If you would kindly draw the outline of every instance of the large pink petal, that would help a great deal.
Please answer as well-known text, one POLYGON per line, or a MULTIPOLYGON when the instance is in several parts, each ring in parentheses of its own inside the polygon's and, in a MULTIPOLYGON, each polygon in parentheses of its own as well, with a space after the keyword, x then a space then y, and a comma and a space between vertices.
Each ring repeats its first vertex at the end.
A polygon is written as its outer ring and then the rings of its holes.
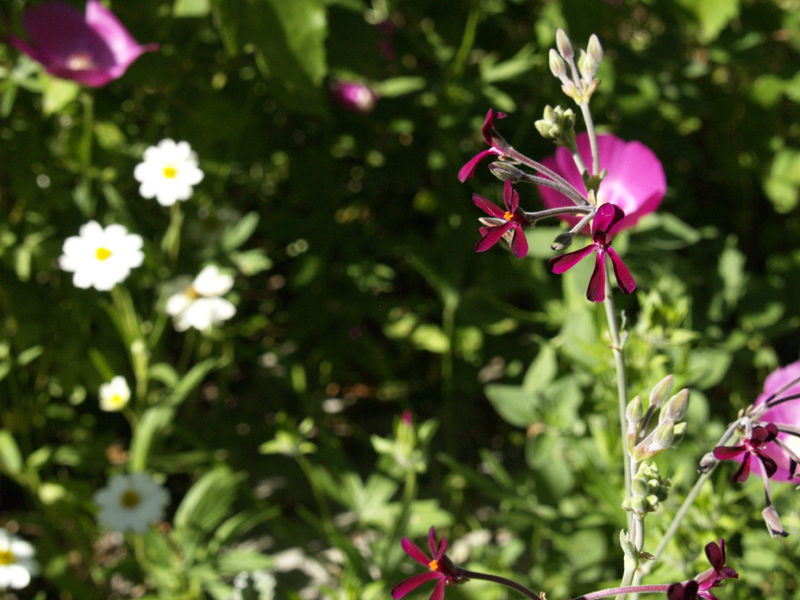
POLYGON ((558 256, 548 261, 548 263, 554 274, 561 274, 575 266, 579 261, 593 252, 596 248, 595 244, 591 243, 582 249, 558 256))
POLYGON ((404 551, 415 560, 426 567, 428 567, 431 559, 415 544, 407 538, 403 537, 401 544, 404 551))
POLYGON ((394 600, 398 600, 420 585, 426 582, 439 577, 437 573, 429 570, 428 572, 417 574, 403 581, 394 587, 391 592, 391 595, 394 600))
POLYGON ((98 0, 88 0, 86 7, 86 23, 104 40, 115 59, 115 63, 128 65, 144 51, 138 43, 110 10, 106 9, 98 0))
POLYGON ((516 226, 511 244, 511 250, 515 257, 520 258, 525 258, 528 253, 528 242, 524 231, 521 226, 516 226))
POLYGON ((495 204, 487 199, 477 194, 473 194, 473 200, 474 204, 493 217, 504 218, 505 212, 495 204))
POLYGON ((481 228, 481 232, 483 233, 483 237, 477 242, 475 249, 478 252, 484 252, 496 244, 502 237, 505 232, 514 225, 510 222, 503 225, 493 227, 481 228))
POLYGON ((629 226, 656 209, 666 193, 666 179, 662 165, 654 153, 642 143, 635 141, 625 143, 619 140, 622 144, 616 150, 616 159, 615 164, 606 166, 609 174, 601 185, 601 201, 616 203, 625 211, 626 215, 636 217, 629 220, 629 226))
POLYGON ((607 251, 611 258, 617 284, 624 293, 629 294, 633 292, 636 286, 635 281, 630 272, 614 250, 608 246, 607 251))
POLYGON ((587 300, 594 302, 603 302, 605 298, 605 253, 602 248, 598 248, 594 269, 590 279, 587 291, 587 300))

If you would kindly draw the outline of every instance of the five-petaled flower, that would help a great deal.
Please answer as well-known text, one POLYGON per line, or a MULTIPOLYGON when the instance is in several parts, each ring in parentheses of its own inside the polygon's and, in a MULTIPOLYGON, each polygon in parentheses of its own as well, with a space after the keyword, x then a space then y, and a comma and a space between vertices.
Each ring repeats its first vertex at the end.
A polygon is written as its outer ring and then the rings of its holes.
POLYGON ((488 111, 485 121, 482 127, 482 134, 484 139, 490 148, 483 150, 465 164, 458 173, 458 179, 462 182, 469 178, 472 178, 478 163, 487 156, 492 155, 503 156, 503 151, 500 144, 505 144, 504 140, 494 129, 493 122, 494 118, 505 118, 507 114, 500 112, 495 112, 490 108, 488 111))
POLYGON ((480 219, 485 226, 480 228, 481 238, 477 243, 475 249, 478 252, 486 251, 495 244, 508 232, 511 237, 510 246, 513 254, 518 258, 524 258, 528 251, 528 245, 524 230, 531 222, 519 207, 519 194, 513 189, 510 181, 506 180, 504 186, 504 196, 505 212, 493 203, 477 194, 473 195, 474 204, 492 217, 480 219))
POLYGON ((204 176, 203 171, 199 168, 197 155, 191 148, 188 142, 182 141, 176 143, 171 139, 167 138, 160 141, 158 145, 147 148, 143 155, 143 161, 134 168, 134 178, 141 183, 139 191, 143 198, 150 199, 155 197, 159 204, 163 206, 170 206, 175 204, 177 200, 183 201, 187 200, 193 195, 193 186, 201 182, 204 176))
POLYGON ((772 477, 778 469, 776 462, 763 450, 775 440, 778 434, 778 429, 774 423, 769 423, 765 426, 757 426, 753 427, 751 436, 742 438, 741 443, 734 446, 717 446, 713 452, 715 457, 720 460, 732 459, 744 453, 741 466, 732 477, 732 481, 740 483, 746 480, 750 474, 752 457, 755 455, 764 469, 768 477, 772 477))
POLYGON ((23 26, 30 41, 25 41, 13 36, 9 39, 15 47, 43 65, 46 71, 55 76, 92 87, 100 87, 122 76, 130 65, 144 52, 158 50, 158 44, 139 45, 116 17, 97 0, 88 0, 85 15, 69 3, 58 1, 44 2, 28 9, 23 18, 23 26))
POLYGON ((725 541, 720 537, 719 544, 712 542, 705 546, 705 553, 712 567, 688 582, 672 584, 667 591, 668 600, 693 600, 699 597, 708 600, 718 600, 710 590, 721 585, 723 580, 730 578, 738 578, 737 572, 731 567, 725 565, 725 541))
POLYGON ((590 279, 587 296, 590 301, 601 302, 605 300, 605 259, 606 253, 610 256, 618 285, 624 293, 632 293, 635 288, 635 281, 625 265, 610 245, 612 238, 619 230, 626 214, 619 207, 613 204, 604 204, 599 207, 593 220, 592 229, 593 242, 580 250, 561 255, 548 261, 554 273, 561 274, 573 267, 583 258, 596 251, 596 261, 594 270, 590 279))
POLYGON ((427 556, 418 546, 406 538, 402 539, 402 546, 406 553, 430 571, 412 576, 399 584, 392 589, 391 594, 394 600, 398 600, 423 583, 431 580, 438 579, 429 600, 440 600, 444 598, 445 587, 453 583, 457 584, 466 581, 466 577, 462 574, 460 569, 454 565, 445 554, 447 547, 447 540, 443 537, 437 545, 435 529, 431 527, 428 540, 431 557, 427 556))

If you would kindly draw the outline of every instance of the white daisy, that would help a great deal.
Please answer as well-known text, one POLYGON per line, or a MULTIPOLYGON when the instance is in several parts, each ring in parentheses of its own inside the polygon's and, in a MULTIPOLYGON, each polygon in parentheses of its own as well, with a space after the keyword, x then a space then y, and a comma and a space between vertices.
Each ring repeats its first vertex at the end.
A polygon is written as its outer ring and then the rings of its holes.
POLYGON ((164 515, 164 511, 170 500, 169 493, 145 473, 138 472, 128 475, 120 474, 113 477, 107 486, 95 493, 93 499, 100 509, 97 518, 99 523, 115 531, 123 532, 127 530, 137 533, 144 533, 151 524, 162 519, 164 515))
POLYGON ((130 389, 124 377, 120 376, 114 376, 109 383, 101 384, 99 388, 99 405, 102 410, 111 412, 122 410, 129 402, 131 395, 130 389))
POLYGON ((145 256, 142 251, 143 241, 139 235, 128 233, 126 228, 120 225, 110 225, 104 229, 95 221, 91 221, 80 227, 79 236, 73 236, 66 239, 63 245, 63 253, 59 260, 60 269, 74 273, 73 282, 75 286, 84 289, 91 287, 103 291, 111 290, 115 285, 127 278, 131 269, 141 265, 145 256))
POLYGON ((242 600, 248 598, 253 598, 259 600, 273 600, 276 586, 276 579, 272 574, 266 571, 256 571, 254 572, 242 572, 235 577, 233 583, 233 591, 228 600, 242 600))
POLYGON ((177 331, 184 331, 191 327, 201 331, 208 329, 213 325, 217 326, 234 316, 236 310, 233 304, 220 296, 227 293, 233 286, 233 277, 229 275, 220 273, 218 267, 210 265, 202 270, 192 283, 181 292, 170 296, 166 305, 166 312, 174 318, 174 325, 177 331))
POLYGON ((193 192, 193 186, 199 183, 203 179, 204 173, 198 166, 198 157, 187 142, 183 141, 177 143, 170 139, 164 139, 156 146, 152 146, 146 149, 143 155, 144 161, 136 166, 134 170, 134 178, 141 183, 140 194, 147 199, 155 198, 161 206, 170 206, 179 200, 184 201, 189 199, 193 192))
POLYGON ((31 544, 9 533, 6 529, 0 528, 0 590, 4 590, 9 588, 20 589, 25 587, 30 583, 31 577, 38 574, 39 566, 34 558, 35 550, 31 544))

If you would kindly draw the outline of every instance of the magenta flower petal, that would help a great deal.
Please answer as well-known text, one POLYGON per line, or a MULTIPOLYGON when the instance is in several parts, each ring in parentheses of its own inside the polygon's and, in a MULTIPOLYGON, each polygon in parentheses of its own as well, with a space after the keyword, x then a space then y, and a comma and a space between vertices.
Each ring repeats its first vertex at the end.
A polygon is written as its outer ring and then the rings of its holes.
POLYGON ((603 302, 605 298, 605 253, 602 249, 598 248, 595 263, 595 267, 589 281, 589 285, 587 291, 587 299, 593 302, 603 302))
POLYGON ((519 193, 515 190, 513 188, 510 180, 506 180, 504 184, 504 203, 507 211, 513 213, 516 211, 519 206, 519 199, 520 201, 519 193))
POLYGON ((478 194, 473 194, 473 200, 474 204, 493 217, 502 218, 504 217, 505 213, 502 209, 492 202, 478 194))
POLYGON ((526 236, 523 229, 521 227, 515 226, 514 235, 511 244, 511 250, 516 258, 523 258, 527 256, 528 252, 528 244, 526 236))
MULTIPOLYGON (((618 205, 626 215, 619 230, 632 227, 644 216, 656 210, 660 204, 666 191, 666 180, 661 163, 651 150, 639 142, 626 142, 612 135, 601 135, 597 137, 601 170, 606 169, 608 174, 599 187, 598 200, 601 204, 610 203, 618 205)), ((569 151, 563 147, 558 147, 555 156, 543 160, 542 164, 560 174, 584 194, 586 189, 569 151)), ((538 186, 545 207, 569 206, 574 204, 559 192, 543 186, 538 186)), ((579 152, 586 165, 591 165, 591 153, 588 135, 584 132, 575 137, 579 152)), ((573 227, 579 221, 579 217, 565 215, 560 217, 573 227)))
POLYGON ((624 212, 615 204, 603 204, 598 209, 595 217, 593 221, 593 233, 605 233, 605 242, 609 244, 614 234, 618 229, 619 224, 625 216, 624 212))
POLYGON ((431 559, 427 557, 421 549, 409 539, 404 537, 402 540, 401 545, 404 551, 415 560, 427 568, 431 559))
POLYGON ((439 577, 439 574, 433 571, 426 572, 414 575, 403 581, 394 587, 391 592, 391 595, 394 600, 398 600, 422 584, 426 582, 439 577))
POLYGON ((713 451, 714 456, 719 460, 723 460, 732 459, 737 457, 746 451, 746 447, 738 445, 736 446, 722 446, 716 447, 713 451))
POLYGON ((487 144, 493 145, 492 139, 492 135, 494 128, 493 122, 494 118, 501 119, 507 117, 506 113, 500 112, 495 113, 492 108, 489 108, 481 131, 483 137, 487 144))
POLYGON ((635 290, 636 284, 630 272, 614 250, 608 246, 607 251, 611 259, 617 283, 621 290, 625 293, 631 293, 635 290))
POLYGON ((134 60, 144 52, 157 49, 157 45, 140 46, 112 13, 103 7, 98 0, 91 0, 87 3, 85 16, 70 4, 56 0, 36 5, 27 10, 23 18, 23 26, 29 39, 25 41, 12 37, 12 42, 17 48, 42 64, 46 71, 56 76, 93 87, 99 87, 121 76, 134 60))
POLYGON ((435 586, 433 591, 430 597, 430 600, 443 600, 444 596, 446 583, 446 579, 443 578, 438 581, 435 586))
POLYGON ((480 152, 466 163, 460 170, 458 174, 458 178, 462 183, 466 181, 466 179, 474 177, 474 172, 479 162, 484 158, 492 154, 499 155, 499 151, 493 148, 489 148, 480 152))
POLYGON ((554 273, 561 274, 572 268, 582 259, 592 253, 595 249, 595 244, 590 244, 579 250, 564 254, 550 259, 548 263, 554 273))
POLYGON ((475 249, 478 252, 484 252, 496 244, 502 237, 504 233, 513 227, 512 222, 508 222, 498 226, 481 228, 481 232, 483 236, 477 243, 475 249))

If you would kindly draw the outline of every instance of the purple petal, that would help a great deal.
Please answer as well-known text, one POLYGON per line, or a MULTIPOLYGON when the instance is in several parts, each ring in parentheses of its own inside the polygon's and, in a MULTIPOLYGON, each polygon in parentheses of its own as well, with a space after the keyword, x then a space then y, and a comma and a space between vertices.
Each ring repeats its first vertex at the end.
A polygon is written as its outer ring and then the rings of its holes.
POLYGON ((769 479, 774 475, 778 468, 776 462, 769 457, 764 455, 760 452, 756 452, 757 455, 769 479))
POLYGON ((511 248, 512 252, 516 258, 525 258, 528 253, 528 242, 524 231, 522 227, 515 224, 513 238, 511 244, 511 248))
POLYGON ((513 188, 510 180, 506 180, 504 184, 504 203, 507 211, 513 213, 516 211, 519 205, 519 194, 513 188))
POLYGON ((594 217, 592 230, 595 237, 599 234, 605 234, 605 242, 610 243, 613 236, 617 229, 617 226, 625 216, 623 211, 617 206, 613 204, 603 204, 598 209, 594 217))
POLYGON ((594 269, 590 279, 587 291, 587 300, 594 302, 603 302, 605 298, 605 253, 602 249, 598 248, 594 269))
POLYGON ((439 575, 432 571, 428 571, 428 572, 417 574, 403 581, 394 587, 391 591, 391 595, 394 600, 398 600, 420 585, 435 578, 439 577, 439 575))
POLYGON ((582 249, 561 255, 549 260, 548 263, 554 273, 561 274, 575 266, 579 261, 593 252, 596 248, 595 244, 589 244, 582 249))
POLYGON ((502 237, 504 233, 514 226, 512 223, 508 222, 506 224, 494 227, 481 228, 483 236, 477 243, 475 248, 476 252, 484 252, 496 244, 502 237))
POLYGON ((436 559, 439 560, 445 555, 448 545, 446 537, 442 537, 440 541, 438 549, 436 553, 436 559))
POLYGON ((705 552, 709 562, 716 572, 720 570, 725 563, 724 549, 719 546, 716 542, 711 542, 705 546, 705 552))
POLYGON ((435 587, 430 597, 430 600, 443 600, 444 596, 446 583, 446 579, 442 578, 437 582, 435 587))
POLYGON ((492 135, 494 127, 493 122, 494 118, 502 119, 507 116, 505 113, 501 112, 494 113, 492 109, 490 108, 487 113, 482 129, 482 135, 487 144, 492 145, 492 135))
POLYGON ((736 457, 745 452, 746 452, 746 448, 742 445, 738 445, 736 446, 719 446, 714 448, 713 453, 716 458, 720 460, 725 460, 732 459, 736 457))
POLYGON ((430 550, 432 559, 436 560, 440 557, 437 556, 437 544, 435 532, 435 528, 432 526, 429 530, 428 542, 429 550, 430 550))
POLYGON ((750 473, 750 466, 752 455, 750 452, 745 452, 744 458, 740 467, 735 473, 731 480, 737 483, 741 483, 745 481, 748 477, 750 473))
POLYGON ((146 48, 141 46, 137 42, 111 11, 107 9, 97 0, 88 0, 86 7, 86 22, 105 42, 114 57, 117 69, 122 68, 118 76, 139 56, 147 49, 154 49, 152 45, 146 48))
POLYGON ((415 560, 426 567, 428 567, 431 560, 419 547, 407 538, 404 537, 401 544, 404 551, 415 560))
POLYGON ((473 194, 473 201, 475 205, 488 214, 494 217, 504 218, 505 213, 502 209, 492 202, 478 194, 473 194))
POLYGON ((635 290, 635 281, 627 268, 622 261, 611 247, 607 247, 607 251, 611 259, 617 283, 620 288, 624 293, 629 294, 635 290))
POLYGON ((499 154, 499 152, 493 148, 489 148, 479 153, 464 165, 458 173, 458 178, 462 183, 466 181, 466 179, 474 177, 474 172, 479 162, 488 155, 495 154, 499 154))

